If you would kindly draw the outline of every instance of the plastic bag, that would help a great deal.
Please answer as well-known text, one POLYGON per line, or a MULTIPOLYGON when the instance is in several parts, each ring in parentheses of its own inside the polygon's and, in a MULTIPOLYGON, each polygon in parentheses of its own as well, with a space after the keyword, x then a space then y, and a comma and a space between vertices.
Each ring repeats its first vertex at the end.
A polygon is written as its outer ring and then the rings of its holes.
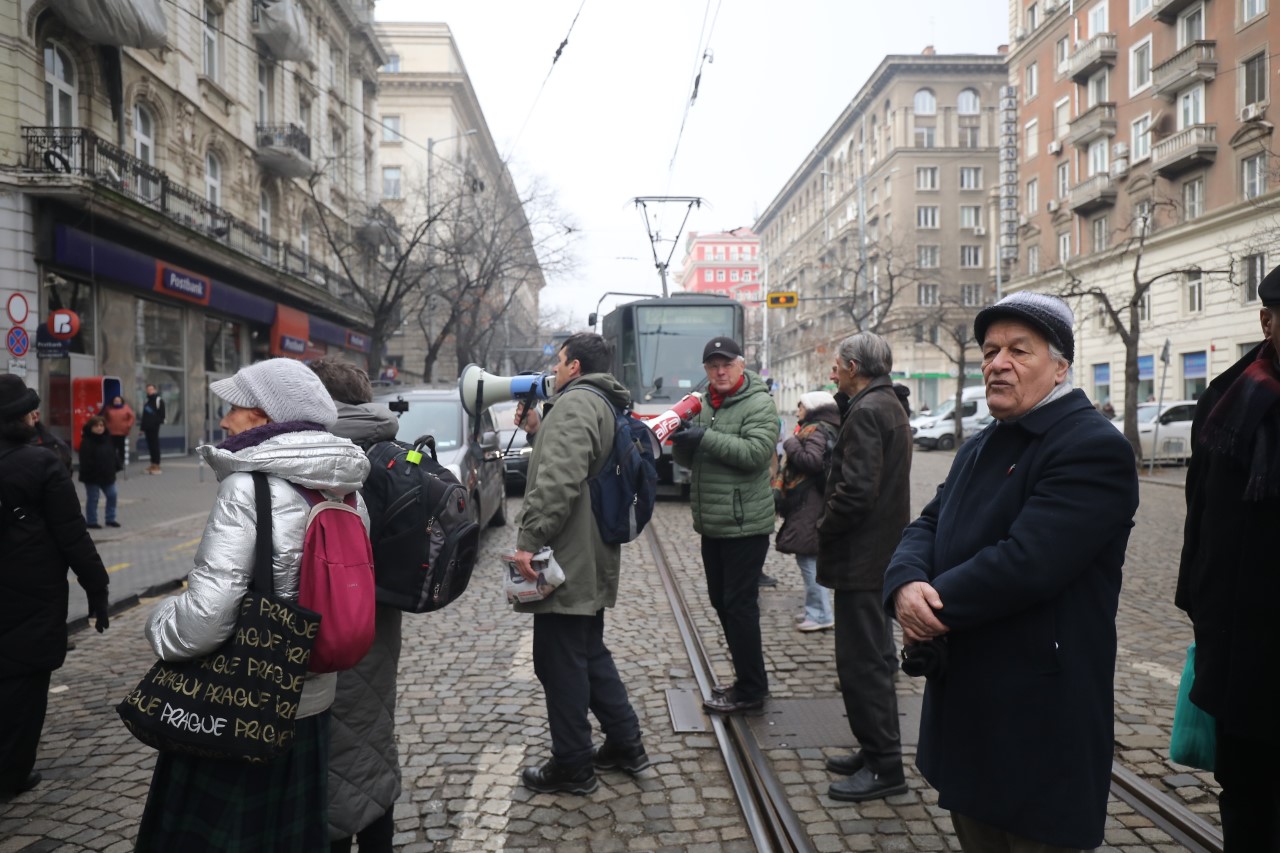
POLYGON ((537 574, 537 582, 530 582, 523 577, 516 566, 513 555, 507 555, 502 558, 506 569, 505 590, 507 599, 510 604, 535 602, 550 597, 558 586, 564 582, 565 578, 563 571, 554 558, 552 550, 548 547, 544 547, 534 554, 531 561, 533 569, 537 574))
POLYGON ((1187 658, 1179 685, 1170 745, 1170 759, 1176 763, 1205 770, 1214 770, 1216 762, 1216 723, 1214 718, 1191 701, 1189 695, 1194 682, 1195 642, 1187 649, 1187 658))

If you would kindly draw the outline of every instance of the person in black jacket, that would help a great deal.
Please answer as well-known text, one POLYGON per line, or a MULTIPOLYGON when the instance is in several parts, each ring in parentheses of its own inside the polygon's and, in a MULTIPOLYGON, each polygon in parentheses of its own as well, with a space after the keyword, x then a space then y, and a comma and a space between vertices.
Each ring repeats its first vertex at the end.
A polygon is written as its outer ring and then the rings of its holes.
POLYGON ((18 376, 0 374, 0 553, 4 554, 0 577, 0 800, 28 790, 40 783, 40 774, 33 769, 45 715, 51 673, 62 665, 67 650, 68 567, 75 573, 88 598, 90 615, 99 633, 108 627, 108 575, 88 533, 68 471, 50 450, 28 444, 34 434, 34 414, 40 399, 18 376))
POLYGON ((85 518, 89 529, 101 529, 97 522, 99 493, 104 494, 106 499, 105 521, 108 527, 120 527, 117 517, 117 492, 116 481, 117 459, 115 448, 107 432, 105 420, 102 416, 93 416, 87 420, 83 428, 79 454, 80 458, 79 480, 86 486, 85 518))
POLYGON ((1192 452, 1186 480, 1187 515, 1175 603, 1191 617, 1196 643, 1194 682, 1189 695, 1192 702, 1216 719, 1216 781, 1222 786, 1219 805, 1226 852, 1280 850, 1280 782, 1273 771, 1280 758, 1280 733, 1275 722, 1280 700, 1280 681, 1276 677, 1280 638, 1274 627, 1275 603, 1280 587, 1271 532, 1280 516, 1280 314, 1280 270, 1271 271, 1259 285, 1260 319, 1264 341, 1211 383, 1198 402, 1192 429, 1192 452))
POLYGON ((161 426, 166 420, 165 403, 154 384, 147 384, 146 389, 146 394, 141 421, 141 428, 146 438, 150 459, 150 464, 146 473, 153 475, 161 473, 160 439, 159 435, 161 426))

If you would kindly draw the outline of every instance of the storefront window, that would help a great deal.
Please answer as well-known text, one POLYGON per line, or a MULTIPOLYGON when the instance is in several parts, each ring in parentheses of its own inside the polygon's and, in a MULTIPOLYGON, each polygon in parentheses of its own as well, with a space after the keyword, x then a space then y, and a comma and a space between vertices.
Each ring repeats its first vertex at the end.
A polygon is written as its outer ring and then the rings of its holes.
POLYGON ((161 446, 165 452, 186 452, 185 384, 187 371, 184 356, 184 308, 139 298, 136 303, 135 397, 131 402, 136 410, 141 411, 141 403, 145 398, 145 385, 154 384, 164 400, 166 409, 166 421, 161 431, 161 446))
POLYGON ((243 365, 242 348, 243 325, 206 316, 204 323, 205 329, 205 369, 208 373, 229 375, 234 373, 243 365))

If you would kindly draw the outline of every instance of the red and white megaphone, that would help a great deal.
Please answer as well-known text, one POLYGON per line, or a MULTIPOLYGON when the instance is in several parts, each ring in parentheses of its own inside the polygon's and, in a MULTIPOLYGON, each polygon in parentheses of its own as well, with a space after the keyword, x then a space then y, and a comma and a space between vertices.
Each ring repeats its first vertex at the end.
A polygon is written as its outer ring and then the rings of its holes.
POLYGON ((646 421, 646 424, 660 442, 665 441, 671 433, 675 431, 683 420, 693 417, 699 413, 702 407, 702 394, 696 391, 687 395, 679 401, 671 408, 646 421))

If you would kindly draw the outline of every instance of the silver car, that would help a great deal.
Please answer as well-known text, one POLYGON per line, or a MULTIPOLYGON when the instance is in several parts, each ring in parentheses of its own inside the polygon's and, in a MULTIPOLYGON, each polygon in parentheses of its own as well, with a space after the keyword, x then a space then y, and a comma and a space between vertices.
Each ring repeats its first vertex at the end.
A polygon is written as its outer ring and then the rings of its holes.
MULTIPOLYGON (((1195 400, 1166 401, 1162 406, 1156 403, 1140 403, 1137 412, 1137 423, 1143 461, 1152 460, 1154 451, 1154 460, 1158 462, 1183 462, 1191 456, 1191 427, 1197 404, 1195 400)), ((1112 420, 1117 429, 1123 431, 1123 416, 1118 416, 1112 420)))

